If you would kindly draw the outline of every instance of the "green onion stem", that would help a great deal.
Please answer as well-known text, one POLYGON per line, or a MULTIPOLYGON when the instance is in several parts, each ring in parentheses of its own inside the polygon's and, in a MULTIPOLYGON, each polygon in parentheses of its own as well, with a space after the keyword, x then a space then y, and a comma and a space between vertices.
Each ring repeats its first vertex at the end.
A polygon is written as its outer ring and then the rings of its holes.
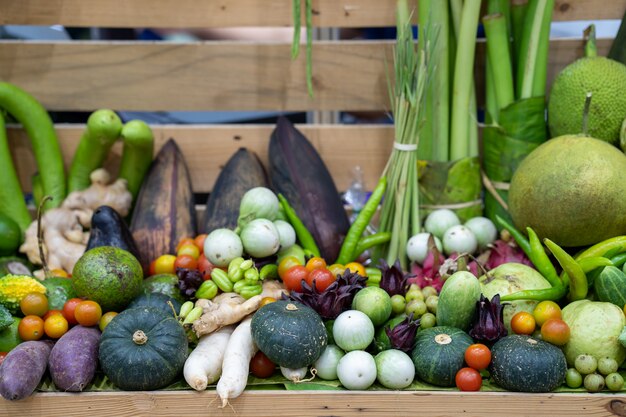
POLYGON ((515 99, 514 92, 514 88, 506 23, 504 15, 499 14, 494 14, 483 17, 483 24, 487 39, 487 52, 497 106, 497 113, 491 115, 497 120, 499 111, 511 104, 515 99))
POLYGON ((546 96, 546 90, 549 45, 551 23, 555 0, 548 0, 545 11, 542 18, 539 41, 537 48, 537 56, 534 68, 534 72, 532 88, 532 96, 535 97, 546 96))
POLYGON ((514 68, 516 69, 520 60, 521 46, 521 42, 525 19, 528 8, 528 0, 513 0, 511 6, 511 23, 512 27, 511 32, 513 42, 513 52, 512 50, 514 68))
POLYGON ((465 0, 460 25, 454 75, 452 102, 450 159, 456 160, 470 155, 469 140, 470 123, 475 124, 475 115, 470 120, 469 108, 470 108, 473 74, 476 37, 481 4, 481 0, 465 0))

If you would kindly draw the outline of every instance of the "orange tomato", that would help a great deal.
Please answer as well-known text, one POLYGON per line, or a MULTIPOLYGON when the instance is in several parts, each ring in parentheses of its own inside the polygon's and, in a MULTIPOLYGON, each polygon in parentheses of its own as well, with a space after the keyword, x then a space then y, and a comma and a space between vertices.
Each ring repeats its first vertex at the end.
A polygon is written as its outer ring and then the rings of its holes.
POLYGON ((198 266, 198 260, 189 255, 179 255, 178 257, 177 255, 174 265, 175 270, 179 268, 190 269, 196 269, 198 266))
POLYGON ((149 275, 147 276, 152 276, 156 274, 155 270, 156 264, 156 260, 154 260, 150 263, 149 268, 149 275))
POLYGON ((462 391, 479 391, 481 387, 482 383, 482 378, 479 372, 473 368, 465 367, 458 371, 455 377, 455 382, 458 389, 462 391))
POLYGON ((552 319, 561 319, 561 309, 558 304, 553 301, 545 300, 537 304, 533 312, 534 317, 537 325, 541 327, 547 320, 552 319))
POLYGON ((483 344, 477 343, 469 346, 466 350, 464 355, 465 361, 468 366, 479 371, 487 368, 491 361, 491 354, 490 350, 487 346, 483 344))
POLYGON ((536 323, 535 319, 533 315, 524 311, 522 311, 517 313, 512 317, 511 322, 511 327, 514 333, 519 334, 531 335, 535 331, 536 323))
POLYGON ((167 254, 169 255, 163 255, 158 257, 155 261, 154 271, 154 275, 167 273, 171 274, 175 274, 175 269, 174 265, 176 260, 176 256, 167 254))
POLYGON ((319 257, 311 257, 307 262, 305 266, 308 271, 312 271, 318 269, 325 269, 327 265, 325 260, 323 258, 319 257))
POLYGON ((45 294, 36 292, 32 292, 23 297, 20 303, 20 309, 24 315, 30 315, 43 316, 48 310, 48 300, 45 294))
POLYGON ((292 267, 295 266, 300 266, 301 264, 298 258, 294 256, 286 256, 286 257, 282 259, 278 265, 278 274, 281 279, 285 279, 284 278, 285 273, 292 267))
POLYGON ((102 316, 102 310, 100 305, 94 301, 88 300, 80 303, 76 306, 74 314, 77 322, 81 325, 86 327, 93 326, 98 324, 102 316))
POLYGON ((101 318, 99 322, 99 327, 102 332, 110 322, 117 314, 119 313, 111 311, 106 313, 101 317, 101 318))
POLYGON ((204 243, 207 236, 207 234, 200 234, 194 239, 194 243, 200 250, 200 252, 203 252, 204 248, 204 243))
POLYGON ((277 301, 276 298, 272 297, 264 297, 261 299, 260 306, 261 307, 267 304, 273 303, 273 302, 277 301))
POLYGON ((343 275, 344 271, 345 273, 346 268, 344 265, 338 264, 333 264, 328 267, 328 268, 333 274, 336 278, 337 275, 343 275))
POLYGON ((178 252, 180 248, 184 245, 190 245, 188 244, 195 245, 195 243, 194 239, 189 237, 184 237, 186 238, 181 238, 177 244, 175 251, 178 252))
POLYGON ((565 345, 569 341, 570 337, 570 329, 566 322, 560 319, 550 319, 545 322, 541 328, 541 334, 542 340, 553 344, 559 346, 565 345))
POLYGON ((363 277, 367 276, 365 269, 363 265, 357 262, 351 262, 347 264, 346 263, 345 268, 350 270, 351 272, 356 273, 361 276, 363 277))
POLYGON ((50 310, 42 317, 44 321, 48 319, 50 316, 55 315, 63 315, 61 310, 50 310))
POLYGON ((59 314, 53 314, 47 318, 44 322, 44 331, 47 336, 53 339, 57 339, 64 335, 68 331, 69 325, 67 321, 63 315, 59 314))
POLYGON ((187 244, 183 245, 179 248, 177 252, 177 256, 188 255, 197 260, 200 255, 201 252, 197 245, 193 244, 187 244))
POLYGON ((70 277, 68 273, 65 270, 61 269, 52 269, 51 271, 50 269, 51 276, 56 277, 68 278, 70 277))
POLYGON ((34 315, 27 315, 19 322, 18 329, 18 333, 20 337, 23 341, 30 341, 39 340, 44 334, 44 322, 42 318, 38 316, 34 315))
POLYGON ((78 324, 74 314, 76 306, 85 300, 78 298, 72 298, 67 300, 64 305, 62 311, 63 315, 70 325, 78 324))

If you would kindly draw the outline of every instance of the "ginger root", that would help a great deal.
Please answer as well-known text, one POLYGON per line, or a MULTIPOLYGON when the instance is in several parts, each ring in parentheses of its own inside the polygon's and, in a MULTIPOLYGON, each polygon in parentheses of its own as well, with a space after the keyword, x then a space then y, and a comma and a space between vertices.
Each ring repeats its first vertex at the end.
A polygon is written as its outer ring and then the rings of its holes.
MULTIPOLYGON (((92 185, 86 189, 70 193, 60 207, 49 210, 42 215, 43 241, 44 251, 49 269, 61 269, 67 272, 71 273, 76 262, 84 252, 89 238, 89 232, 84 229, 90 228, 93 211, 100 206, 105 205, 110 206, 123 216, 128 215, 132 201, 132 195, 127 189, 126 180, 120 179, 110 184, 110 176, 105 169, 97 169, 90 174, 92 185)), ((37 223, 36 219, 25 231, 25 241, 20 247, 20 252, 25 253, 30 261, 35 264, 42 264, 39 251, 37 232, 37 223)), ((34 275, 40 279, 44 279, 43 270, 37 270, 34 275)))
POLYGON ((282 284, 277 281, 269 281, 263 282, 263 292, 247 300, 235 293, 224 293, 217 296, 212 300, 202 299, 198 300, 195 305, 203 307, 203 315, 193 323, 193 330, 198 337, 211 333, 225 326, 239 322, 259 308, 264 297, 272 297, 280 300, 282 293, 287 293, 282 284))

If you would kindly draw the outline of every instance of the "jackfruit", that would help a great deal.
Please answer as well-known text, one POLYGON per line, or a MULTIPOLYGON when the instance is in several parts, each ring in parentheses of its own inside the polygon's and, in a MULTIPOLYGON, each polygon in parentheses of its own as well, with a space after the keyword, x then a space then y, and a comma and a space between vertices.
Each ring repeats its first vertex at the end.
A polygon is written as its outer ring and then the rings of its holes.
POLYGON ((593 56, 579 59, 562 70, 556 78, 551 89, 548 106, 548 121, 551 137, 556 137, 568 134, 577 134, 582 133, 584 107, 587 93, 592 92, 592 97, 588 117, 586 134, 592 137, 603 140, 612 144, 617 144, 620 137, 620 129, 626 115, 626 66, 618 62, 604 57, 593 56))

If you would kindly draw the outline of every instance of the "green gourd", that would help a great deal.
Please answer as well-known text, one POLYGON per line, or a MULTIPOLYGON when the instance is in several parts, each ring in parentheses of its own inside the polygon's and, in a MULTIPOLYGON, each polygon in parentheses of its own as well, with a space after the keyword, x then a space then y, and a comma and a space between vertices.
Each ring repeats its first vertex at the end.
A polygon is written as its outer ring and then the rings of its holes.
POLYGON ((606 266, 602 271, 598 277, 594 281, 594 290, 597 297, 600 301, 609 302, 623 308, 626 303, 626 274, 616 267, 612 266, 606 266))
POLYGON ((477 278, 469 272, 465 271, 459 271, 450 276, 445 282, 440 292, 437 307, 437 325, 442 326, 450 326, 459 328, 465 331, 469 329, 476 312, 476 302, 480 300, 481 287, 477 278))

